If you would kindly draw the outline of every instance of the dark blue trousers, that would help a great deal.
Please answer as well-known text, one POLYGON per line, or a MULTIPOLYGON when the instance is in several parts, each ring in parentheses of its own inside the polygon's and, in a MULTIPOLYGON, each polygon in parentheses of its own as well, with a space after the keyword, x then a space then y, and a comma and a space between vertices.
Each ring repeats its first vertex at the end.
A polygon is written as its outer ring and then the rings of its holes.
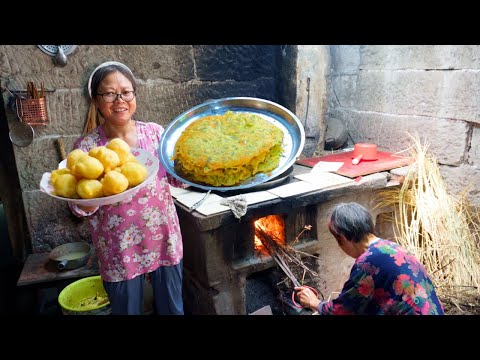
MULTIPOLYGON (((156 313, 159 315, 183 315, 182 282, 183 278, 182 274, 183 264, 183 259, 180 263, 174 266, 161 266, 156 270, 149 274, 152 286, 156 313)), ((109 298, 112 311, 112 315, 142 315, 144 307, 144 287, 145 275, 140 275, 130 280, 115 282, 103 282, 104 286, 109 298)))

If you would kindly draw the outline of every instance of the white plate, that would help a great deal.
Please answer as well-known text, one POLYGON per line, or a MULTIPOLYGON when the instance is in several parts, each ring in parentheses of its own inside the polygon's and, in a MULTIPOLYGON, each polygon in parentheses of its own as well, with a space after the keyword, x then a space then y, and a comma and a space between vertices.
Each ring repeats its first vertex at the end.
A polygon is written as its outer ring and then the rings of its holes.
MULTIPOLYGON (((40 184, 40 190, 46 193, 50 196, 57 199, 65 201, 70 201, 76 204, 84 206, 97 206, 108 205, 126 200, 126 199, 135 195, 138 190, 142 188, 152 180, 157 173, 159 168, 159 161, 157 157, 142 149, 132 149, 131 152, 137 159, 137 160, 147 168, 147 177, 143 182, 136 186, 121 193, 114 195, 105 197, 89 199, 74 199, 62 197, 53 194, 54 190, 50 182, 51 173, 49 172, 43 174, 40 184)), ((59 163, 58 168, 66 168, 66 159, 59 163)))

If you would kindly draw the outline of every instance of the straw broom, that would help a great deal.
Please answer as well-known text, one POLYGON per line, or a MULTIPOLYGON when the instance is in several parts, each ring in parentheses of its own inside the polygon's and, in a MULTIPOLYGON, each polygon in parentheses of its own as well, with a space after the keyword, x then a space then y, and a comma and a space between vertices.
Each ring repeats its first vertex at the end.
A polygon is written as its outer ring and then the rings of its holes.
POLYGON ((421 144, 419 138, 410 135, 414 141, 411 152, 415 160, 400 189, 388 189, 380 192, 382 200, 377 206, 394 206, 394 232, 397 242, 415 255, 426 268, 436 286, 440 292, 460 288, 470 288, 480 293, 480 216, 478 210, 473 209, 468 200, 465 191, 456 197, 448 193, 435 157, 428 153, 429 143, 421 144))

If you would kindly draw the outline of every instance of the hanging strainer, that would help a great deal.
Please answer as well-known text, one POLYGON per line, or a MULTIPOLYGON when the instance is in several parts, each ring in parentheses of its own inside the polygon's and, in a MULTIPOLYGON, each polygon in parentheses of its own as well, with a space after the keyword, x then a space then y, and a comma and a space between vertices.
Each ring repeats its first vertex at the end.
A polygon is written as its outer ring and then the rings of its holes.
POLYGON ((9 136, 12 143, 20 147, 24 147, 30 145, 33 140, 34 136, 34 130, 31 125, 20 120, 14 123, 13 123, 9 132, 9 136))
MULTIPOLYGON (((9 137, 12 143, 20 147, 24 147, 30 145, 33 140, 34 136, 34 130, 31 125, 23 121, 19 118, 16 118, 19 120, 11 125, 9 133, 9 137)), ((15 95, 10 92, 7 87, 6 89, 12 96, 16 97, 20 97, 19 95, 15 95)))

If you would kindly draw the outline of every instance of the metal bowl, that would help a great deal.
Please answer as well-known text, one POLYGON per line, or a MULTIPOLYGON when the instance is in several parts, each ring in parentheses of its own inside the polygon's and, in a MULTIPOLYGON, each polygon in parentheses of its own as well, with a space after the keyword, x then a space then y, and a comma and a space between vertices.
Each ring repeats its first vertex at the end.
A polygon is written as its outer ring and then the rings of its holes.
POLYGON ((244 97, 230 97, 205 102, 190 109, 175 118, 164 131, 159 146, 159 158, 166 171, 182 182, 201 189, 208 190, 224 191, 245 189, 256 186, 272 179, 283 173, 292 166, 303 150, 305 139, 305 132, 303 126, 297 117, 290 111, 284 107, 274 102, 258 98, 244 97), (221 115, 229 111, 252 113, 259 116, 273 124, 282 130, 284 134, 283 147, 284 151, 280 159, 280 163, 276 169, 268 173, 259 173, 234 186, 216 187, 194 183, 185 179, 175 171, 173 158, 175 145, 181 134, 190 124, 206 116, 221 115))
POLYGON ((90 256, 91 250, 90 245, 85 242, 71 242, 56 247, 49 253, 49 258, 52 262, 56 264, 57 269, 62 270, 69 270, 76 269, 83 266, 87 263, 90 256))

